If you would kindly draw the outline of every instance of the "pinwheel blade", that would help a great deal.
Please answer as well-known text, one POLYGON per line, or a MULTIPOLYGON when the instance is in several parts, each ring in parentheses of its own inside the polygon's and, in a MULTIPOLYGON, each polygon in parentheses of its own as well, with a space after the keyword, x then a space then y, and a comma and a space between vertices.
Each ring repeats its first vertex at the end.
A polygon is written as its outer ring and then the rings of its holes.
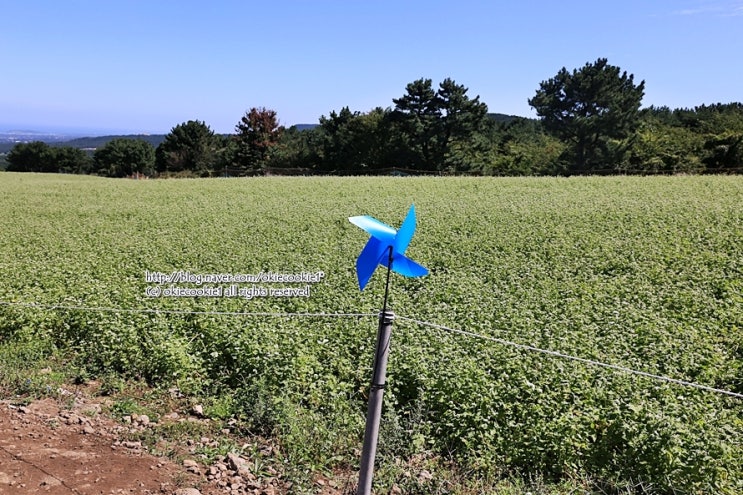
POLYGON ((356 268, 359 285, 361 292, 364 289, 376 268, 383 260, 389 258, 388 247, 375 238, 371 237, 357 259, 356 264, 356 268))
POLYGON ((399 230, 393 228, 368 215, 349 217, 349 221, 362 229, 371 236, 356 261, 356 269, 360 290, 363 291, 378 265, 382 264, 399 274, 409 277, 417 277, 427 275, 428 271, 425 267, 406 257, 404 253, 411 241, 416 227, 416 218, 414 206, 411 207, 399 230))
POLYGON ((411 205, 408 213, 400 228, 397 232, 394 243, 394 252, 404 254, 404 253, 412 239, 416 228, 416 218, 414 205, 411 205))
MULTIPOLYGON (((392 268, 391 266, 392 271, 407 277, 418 277, 428 275, 428 270, 421 265, 403 255, 398 253, 393 255, 392 268)), ((383 264, 387 266, 383 260, 383 264)))
POLYGON ((373 237, 378 239, 383 242, 387 242, 391 244, 395 239, 396 231, 395 229, 372 217, 367 215, 363 216, 350 217, 348 221, 361 228, 373 237))

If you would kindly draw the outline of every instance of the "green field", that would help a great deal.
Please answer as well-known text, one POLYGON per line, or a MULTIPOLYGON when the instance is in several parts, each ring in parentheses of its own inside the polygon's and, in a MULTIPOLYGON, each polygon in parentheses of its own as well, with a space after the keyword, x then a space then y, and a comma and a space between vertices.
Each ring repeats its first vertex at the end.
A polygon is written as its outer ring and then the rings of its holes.
MULTIPOLYGON (((593 366, 418 324, 416 320, 743 394, 743 177, 727 176, 567 178, 273 178, 137 181, 74 176, 0 173, 0 339, 0 392, 19 394, 30 380, 10 365, 60 359, 83 378, 121 377, 205 399, 214 418, 237 418, 244 434, 274 435, 280 443, 287 463, 321 473, 358 466, 376 326, 384 289, 384 272, 380 269, 363 292, 358 291, 354 263, 368 236, 346 218, 367 213, 397 228, 412 202, 418 211, 418 230, 406 254, 430 269, 430 275, 416 280, 393 275, 390 303, 395 315, 376 488, 385 493, 393 482, 413 493, 464 493, 466 488, 422 486, 394 468, 422 457, 442 469, 454 460, 457 471, 489 487, 504 481, 587 488, 598 492, 639 491, 711 493, 743 493, 743 399, 593 366), (153 286, 163 291, 171 285, 145 281, 145 272, 202 274, 323 273, 320 281, 308 283, 259 282, 234 284, 246 289, 306 288, 309 296, 217 297, 153 297, 153 286), (304 313, 359 313, 370 316, 311 316, 304 313)), ((174 283, 185 288, 232 285, 174 283)))

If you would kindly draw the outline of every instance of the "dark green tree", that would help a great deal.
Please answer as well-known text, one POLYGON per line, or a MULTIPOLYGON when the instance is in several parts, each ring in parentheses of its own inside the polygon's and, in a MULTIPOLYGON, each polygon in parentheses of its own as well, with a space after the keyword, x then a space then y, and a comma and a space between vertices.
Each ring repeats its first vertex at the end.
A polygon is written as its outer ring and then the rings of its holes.
POLYGON ((527 101, 542 119, 545 129, 561 139, 567 144, 566 158, 569 162, 568 172, 584 173, 612 168, 620 161, 631 137, 639 125, 639 111, 644 92, 644 81, 635 84, 633 75, 621 72, 619 67, 609 65, 607 59, 601 58, 593 63, 587 63, 584 67, 569 72, 563 67, 555 77, 542 82, 534 97, 527 101))
POLYGON ((439 137, 441 114, 437 97, 432 85, 432 79, 420 79, 406 85, 406 94, 397 99, 392 99, 395 106, 392 120, 400 132, 403 146, 401 150, 400 158, 404 167, 420 170, 435 170, 440 166, 437 141, 439 137))
POLYGON ((364 168, 373 173, 380 169, 387 169, 396 165, 395 158, 399 151, 399 138, 394 131, 391 116, 392 110, 376 107, 370 111, 359 115, 353 122, 352 131, 357 137, 358 148, 361 155, 365 156, 364 168))
POLYGON ((701 160, 702 150, 704 142, 702 136, 681 125, 673 125, 667 114, 660 113, 658 117, 649 114, 645 114, 629 149, 624 161, 616 171, 631 174, 657 174, 696 173, 701 171, 704 166, 701 160))
POLYGON ((501 124, 496 124, 496 128, 492 131, 490 140, 492 144, 491 158, 484 171, 485 175, 513 176, 556 175, 561 172, 559 159, 564 149, 563 143, 557 138, 545 132, 539 120, 523 118, 517 118, 501 124))
POLYGON ((367 113, 351 112, 348 107, 344 107, 337 113, 333 110, 328 117, 322 116, 318 130, 322 141, 321 156, 321 171, 330 172, 364 174, 392 166, 391 159, 393 148, 390 143, 390 123, 389 119, 390 111, 378 107, 367 113))
POLYGON ((223 144, 217 135, 203 122, 196 120, 180 124, 171 129, 170 133, 166 135, 165 139, 156 149, 156 169, 162 173, 171 173, 188 172, 200 176, 209 176, 213 174, 216 166, 219 162, 219 151, 223 148, 223 144))
POLYGON ((319 122, 322 142, 321 155, 321 171, 328 172, 344 173, 353 171, 361 173, 367 158, 361 154, 358 136, 353 131, 352 127, 355 120, 359 118, 359 112, 352 112, 347 106, 342 108, 339 112, 331 111, 328 116, 321 116, 319 122))
POLYGON ((322 147, 319 129, 309 129, 299 130, 296 125, 284 130, 275 146, 271 149, 271 153, 266 162, 267 171, 274 169, 283 169, 282 173, 296 173, 307 174, 319 170, 320 154, 322 147))
POLYGON ((704 105, 696 107, 694 111, 699 124, 697 131, 704 134, 704 152, 702 158, 706 172, 718 173, 723 172, 743 172, 743 104, 739 103, 704 105))
POLYGON ((743 132, 731 132, 726 134, 709 137, 704 144, 704 148, 706 152, 702 160, 705 165, 705 171, 714 173, 725 172, 736 172, 740 173, 743 169, 743 132))
POLYGON ((472 99, 467 96, 468 88, 457 84, 452 79, 448 78, 439 84, 437 95, 437 100, 440 116, 440 129, 438 141, 437 161, 441 164, 440 168, 452 172, 480 172, 485 165, 487 149, 490 147, 486 136, 493 123, 487 116, 488 110, 487 105, 479 101, 479 95, 472 99))
POLYGON ((743 103, 718 104, 710 105, 702 105, 698 106, 693 109, 679 109, 674 111, 674 115, 676 115, 680 124, 699 133, 712 134, 722 134, 732 132, 743 132, 743 103))
POLYGON ((52 148, 57 168, 59 172, 63 173, 82 174, 89 173, 92 168, 92 159, 84 150, 70 146, 63 146, 56 148, 52 148))
POLYGON ((400 156, 408 162, 401 165, 417 169, 456 172, 482 170, 489 145, 486 137, 491 123, 487 116, 487 106, 479 100, 479 96, 472 99, 467 95, 469 89, 448 78, 439 84, 438 90, 434 91, 431 79, 420 79, 407 85, 405 95, 398 99, 393 99, 395 106, 391 119, 403 137, 400 156))
POLYGON ((47 144, 41 141, 35 141, 27 143, 19 143, 14 146, 8 154, 7 158, 8 166, 7 171, 26 172, 58 172, 59 170, 55 160, 54 150, 47 144))
POLYGON ((698 106, 692 109, 686 108, 672 110, 667 107, 651 107, 641 110, 641 125, 631 146, 627 158, 626 171, 633 173, 734 173, 743 171, 743 103, 730 103, 698 106))
POLYGON ((137 173, 149 176, 154 174, 155 168, 155 149, 150 143, 139 139, 118 138, 110 141, 105 145, 94 152, 93 159, 95 164, 94 171, 99 174, 111 177, 125 177, 137 173))
POLYGON ((243 116, 235 129, 236 133, 235 138, 237 144, 236 165, 247 172, 254 172, 263 169, 270 158, 271 151, 278 143, 284 128, 280 125, 275 111, 263 107, 257 108, 253 107, 243 116))
POLYGON ((234 135, 215 135, 215 140, 217 144, 215 153, 216 153, 214 164, 213 174, 224 177, 241 175, 241 171, 236 165, 236 158, 238 151, 238 144, 234 135))

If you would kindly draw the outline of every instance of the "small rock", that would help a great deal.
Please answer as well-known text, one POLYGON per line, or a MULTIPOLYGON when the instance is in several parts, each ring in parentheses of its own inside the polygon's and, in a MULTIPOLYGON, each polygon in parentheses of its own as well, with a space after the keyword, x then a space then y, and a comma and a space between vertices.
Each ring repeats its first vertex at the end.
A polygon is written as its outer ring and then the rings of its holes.
POLYGON ((203 406, 199 404, 193 406, 192 411, 193 414, 198 417, 203 417, 204 413, 203 412, 203 406))
POLYGON ((236 472, 240 475, 249 478, 251 474, 249 466, 246 460, 242 459, 241 457, 236 454, 232 453, 228 453, 227 457, 230 466, 232 470, 236 472))
POLYGON ((83 429, 83 433, 86 434, 91 435, 95 433, 95 429, 91 426, 90 425, 86 425, 83 429))
POLYGON ((100 404, 94 404, 87 406, 81 411, 86 415, 93 416, 100 413, 102 409, 100 404))
POLYGON ((138 416, 137 422, 143 426, 146 426, 150 424, 150 419, 147 415, 143 414, 138 416))
POLYGON ((183 461, 183 465, 189 473, 190 472, 199 475, 201 474, 199 465, 196 461, 190 460, 189 461, 188 459, 183 461))
POLYGON ((174 493, 174 495, 201 495, 201 493, 198 489, 194 488, 178 488, 174 493))
POLYGON ((18 408, 18 411, 24 414, 26 414, 30 413, 30 409, 24 406, 22 406, 18 408))
POLYGON ((125 441, 121 444, 126 448, 135 450, 137 449, 141 449, 142 445, 140 441, 125 441))
POLYGON ((47 475, 42 480, 40 484, 40 486, 50 487, 54 486, 58 486, 61 485, 61 481, 53 476, 47 475))

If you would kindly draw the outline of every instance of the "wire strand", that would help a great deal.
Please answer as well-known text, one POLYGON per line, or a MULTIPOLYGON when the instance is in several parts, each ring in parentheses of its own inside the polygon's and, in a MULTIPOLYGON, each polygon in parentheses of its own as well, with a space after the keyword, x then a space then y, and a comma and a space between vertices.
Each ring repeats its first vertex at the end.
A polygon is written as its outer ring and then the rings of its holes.
POLYGON ((201 315, 242 316, 279 317, 351 317, 355 318, 368 317, 377 317, 378 313, 331 313, 291 312, 287 313, 275 312, 239 312, 217 311, 172 310, 167 309, 147 308, 132 309, 107 307, 95 307, 55 304, 53 305, 33 303, 22 303, 16 302, 0 301, 0 305, 7 306, 14 306, 54 310, 88 311, 95 312, 127 313, 158 314, 201 315))
POLYGON ((617 371, 693 388, 725 395, 739 399, 743 399, 743 394, 696 383, 641 371, 614 364, 605 363, 585 358, 574 356, 556 351, 539 348, 531 345, 518 343, 495 337, 487 336, 463 330, 452 328, 437 324, 406 317, 397 317, 396 319, 416 324, 421 326, 430 327, 449 332, 465 336, 494 342, 503 345, 560 358, 574 361, 597 367, 601 367, 617 371))
MULTIPOLYGON (((743 394, 683 380, 632 369, 627 367, 593 360, 525 344, 518 343, 495 337, 488 336, 412 318, 396 315, 395 320, 408 322, 424 327, 428 327, 464 336, 493 342, 502 345, 594 366, 674 384, 729 396, 738 399, 743 399, 743 394)), ((228 316, 291 317, 330 317, 346 318, 379 317, 378 313, 321 313, 299 312, 290 313, 266 312, 193 311, 158 309, 150 308, 134 309, 103 307, 92 307, 56 304, 52 305, 43 304, 0 301, 0 306, 14 306, 43 309, 123 313, 166 314, 220 315, 228 316)))

